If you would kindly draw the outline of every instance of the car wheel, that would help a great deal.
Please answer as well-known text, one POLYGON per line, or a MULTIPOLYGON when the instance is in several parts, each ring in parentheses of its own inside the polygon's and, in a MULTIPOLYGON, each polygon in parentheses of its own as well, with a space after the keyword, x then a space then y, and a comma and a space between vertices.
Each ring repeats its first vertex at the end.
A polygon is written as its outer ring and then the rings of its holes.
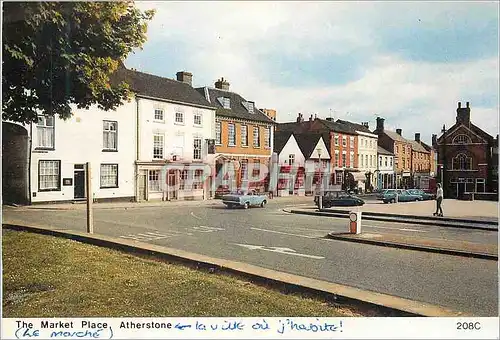
POLYGON ((266 201, 265 199, 263 202, 262 200, 262 203, 260 205, 261 208, 264 208, 267 202, 266 201))
POLYGON ((396 203, 396 200, 394 198, 390 200, 390 203, 396 203))
POLYGON ((244 205, 244 209, 248 209, 249 207, 249 202, 245 202, 244 205))

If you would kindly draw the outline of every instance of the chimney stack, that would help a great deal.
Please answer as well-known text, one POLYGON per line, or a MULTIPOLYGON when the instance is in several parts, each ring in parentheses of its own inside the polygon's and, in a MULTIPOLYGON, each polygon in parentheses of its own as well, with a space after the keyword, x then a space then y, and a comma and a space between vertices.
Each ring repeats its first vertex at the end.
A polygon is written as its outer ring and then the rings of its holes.
POLYGON ((309 118, 309 121, 312 122, 313 120, 313 115, 311 114, 309 118))
POLYGON ((223 77, 216 82, 215 83, 215 88, 227 91, 229 90, 229 85, 230 85, 223 77))
POLYGON ((402 136, 402 129, 398 128, 400 129, 396 129, 396 133, 401 136, 402 136))
POLYGON ((176 75, 177 77, 177 81, 179 81, 189 85, 190 86, 192 86, 192 74, 188 72, 183 71, 179 71, 176 75))
POLYGON ((415 140, 416 142, 420 142, 420 133, 415 133, 415 140))
POLYGON ((377 117, 376 121, 377 125, 376 130, 378 133, 383 133, 384 131, 384 122, 385 120, 383 118, 379 117, 377 117))
POLYGON ((458 105, 458 107, 456 111, 457 112, 456 121, 458 123, 462 123, 468 125, 470 122, 470 103, 468 102, 466 102, 466 107, 464 108, 461 107, 461 102, 459 102, 458 105))
POLYGON ((302 113, 298 113, 298 118, 297 116, 296 122, 299 122, 300 123, 304 121, 302 113))
POLYGON ((435 148, 437 147, 437 136, 436 134, 432 134, 432 147, 435 148))

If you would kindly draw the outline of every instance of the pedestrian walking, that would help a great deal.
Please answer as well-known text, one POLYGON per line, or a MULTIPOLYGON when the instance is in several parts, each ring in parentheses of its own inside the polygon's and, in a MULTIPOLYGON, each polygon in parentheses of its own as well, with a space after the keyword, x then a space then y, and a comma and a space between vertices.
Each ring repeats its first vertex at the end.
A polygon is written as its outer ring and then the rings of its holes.
POLYGON ((440 183, 437 184, 436 199, 436 212, 432 215, 437 216, 443 216, 442 204, 443 196, 443 190, 440 183))

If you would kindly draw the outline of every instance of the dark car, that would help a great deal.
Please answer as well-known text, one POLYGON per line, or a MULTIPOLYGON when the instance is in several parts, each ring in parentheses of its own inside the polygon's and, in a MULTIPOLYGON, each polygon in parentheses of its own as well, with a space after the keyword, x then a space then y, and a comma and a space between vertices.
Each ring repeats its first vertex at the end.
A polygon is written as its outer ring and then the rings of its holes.
POLYGON ((423 190, 419 189, 409 189, 408 192, 413 195, 418 195, 422 197, 422 200, 433 200, 434 198, 434 194, 428 193, 423 190))
MULTIPOLYGON (((355 196, 341 192, 326 192, 322 198, 322 202, 323 208, 328 208, 336 206, 361 206, 365 204, 363 200, 355 196)), ((314 198, 315 205, 319 207, 319 195, 314 198)))

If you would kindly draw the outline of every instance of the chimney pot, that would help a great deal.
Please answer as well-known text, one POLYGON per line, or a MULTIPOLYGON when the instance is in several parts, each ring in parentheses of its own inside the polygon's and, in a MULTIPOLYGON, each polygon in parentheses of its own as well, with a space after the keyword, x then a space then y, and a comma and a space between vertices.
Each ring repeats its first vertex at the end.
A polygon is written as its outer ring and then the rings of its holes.
POLYGON ((458 108, 461 108, 461 102, 458 102, 458 108))
POLYGON ((396 129, 396 133, 400 135, 401 137, 402 135, 402 129, 396 129))
POLYGON ((229 90, 229 86, 230 84, 222 77, 221 79, 216 82, 215 83, 215 88, 228 91, 229 90))
POLYGON ((420 142, 420 133, 415 133, 415 141, 420 142))
POLYGON ((469 108, 469 102, 466 102, 466 108, 469 108))

